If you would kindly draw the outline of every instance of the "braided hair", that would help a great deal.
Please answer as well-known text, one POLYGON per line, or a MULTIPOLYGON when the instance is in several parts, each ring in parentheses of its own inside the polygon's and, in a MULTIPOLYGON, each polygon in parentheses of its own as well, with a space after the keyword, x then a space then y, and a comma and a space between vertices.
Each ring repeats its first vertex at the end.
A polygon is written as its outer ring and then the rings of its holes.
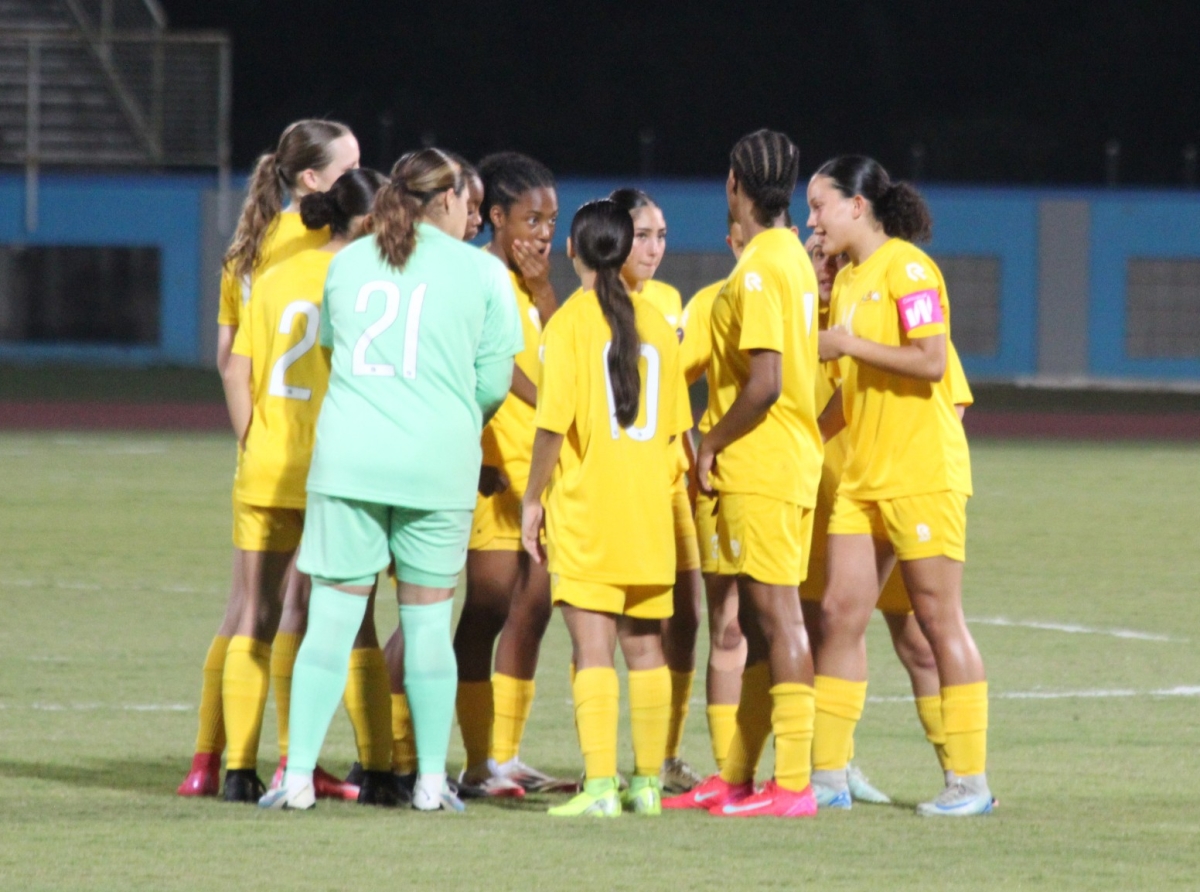
POLYGON ((766 129, 761 129, 743 137, 734 147, 730 156, 730 166, 738 186, 752 201, 755 221, 769 228, 790 205, 799 172, 799 150, 786 134, 766 129))
POLYGON ((479 212, 488 226, 495 228, 490 216, 492 207, 500 207, 505 213, 528 191, 540 188, 556 188, 553 173, 544 164, 522 153, 508 151, 488 155, 479 162, 478 169, 484 185, 484 198, 479 212))

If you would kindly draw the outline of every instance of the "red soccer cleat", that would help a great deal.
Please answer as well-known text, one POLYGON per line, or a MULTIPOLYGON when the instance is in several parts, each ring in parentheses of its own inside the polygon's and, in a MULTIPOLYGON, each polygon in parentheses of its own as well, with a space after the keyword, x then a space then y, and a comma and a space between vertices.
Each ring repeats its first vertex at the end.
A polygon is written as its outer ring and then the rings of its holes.
POLYGON ((714 774, 688 792, 661 800, 663 809, 709 809, 739 801, 753 794, 753 783, 731 784, 723 780, 719 774, 714 774))
POLYGON ((177 789, 177 795, 188 797, 217 796, 220 790, 220 773, 221 753, 195 753, 190 771, 177 789))
MULTIPOLYGON (((360 786, 339 779, 318 765, 313 771, 313 787, 317 798, 336 799, 344 801, 357 802, 360 790, 360 786)), ((271 782, 270 789, 274 790, 282 785, 287 766, 287 757, 282 757, 271 782)))
POLYGON ((710 814, 721 817, 747 817, 764 816, 787 817, 811 817, 816 815, 818 809, 811 785, 798 792, 787 790, 778 786, 772 779, 766 783, 760 791, 742 799, 709 809, 710 814))
POLYGON ((334 776, 318 765, 314 770, 313 777, 313 785, 317 798, 336 799, 352 802, 357 802, 361 788, 357 785, 348 783, 334 776))

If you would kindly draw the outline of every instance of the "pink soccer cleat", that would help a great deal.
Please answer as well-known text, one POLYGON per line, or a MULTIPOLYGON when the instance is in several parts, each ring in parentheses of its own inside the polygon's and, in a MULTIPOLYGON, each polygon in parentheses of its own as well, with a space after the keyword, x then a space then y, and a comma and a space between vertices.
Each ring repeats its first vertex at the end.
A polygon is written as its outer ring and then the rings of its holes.
POLYGON ((741 800, 753 794, 753 783, 731 784, 723 780, 719 774, 714 774, 686 793, 662 799, 662 809, 701 809, 708 810, 741 800))
POLYGON ((760 791, 744 798, 708 809, 710 814, 721 817, 750 817, 763 816, 786 817, 810 817, 816 815, 818 809, 811 785, 798 792, 787 790, 778 786, 773 779, 766 783, 760 791))
POLYGON ((177 795, 189 797, 217 796, 220 790, 220 773, 221 753, 195 753, 190 771, 177 789, 177 795))

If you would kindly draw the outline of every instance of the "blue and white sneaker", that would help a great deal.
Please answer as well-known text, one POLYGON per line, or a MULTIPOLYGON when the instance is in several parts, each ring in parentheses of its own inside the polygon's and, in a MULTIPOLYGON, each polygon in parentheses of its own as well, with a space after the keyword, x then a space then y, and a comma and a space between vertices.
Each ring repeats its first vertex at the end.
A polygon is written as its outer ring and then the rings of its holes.
POLYGON ((852 763, 847 766, 847 783, 852 800, 873 804, 890 804, 892 800, 889 796, 873 786, 862 771, 852 763))
POLYGON ((995 802, 989 789, 984 775, 979 775, 973 778, 958 778, 954 783, 949 785, 933 800, 919 804, 916 809, 917 815, 928 817, 965 817, 985 815, 992 813, 995 802))
POLYGON ((316 797, 313 784, 309 782, 295 789, 291 789, 285 784, 270 790, 258 800, 258 808, 277 810, 309 810, 315 807, 316 797))
POLYGON ((847 787, 837 788, 813 781, 812 785, 813 793, 819 809, 835 809, 850 810, 852 806, 852 797, 851 790, 847 787))

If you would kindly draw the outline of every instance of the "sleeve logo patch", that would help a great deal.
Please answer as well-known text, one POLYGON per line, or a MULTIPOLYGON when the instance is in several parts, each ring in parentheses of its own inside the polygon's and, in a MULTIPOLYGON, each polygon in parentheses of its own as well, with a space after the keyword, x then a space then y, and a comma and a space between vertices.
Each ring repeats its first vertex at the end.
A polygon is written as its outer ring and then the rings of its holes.
POLYGON ((900 299, 898 305, 904 330, 909 332, 922 326, 945 322, 937 290, 929 290, 912 293, 900 299))
POLYGON ((924 268, 921 264, 914 262, 906 265, 906 274, 913 282, 928 281, 929 277, 924 268))
POLYGON ((747 291, 752 292, 763 292, 763 284, 761 276, 757 273, 753 272, 747 272, 744 277, 744 286, 747 291))

